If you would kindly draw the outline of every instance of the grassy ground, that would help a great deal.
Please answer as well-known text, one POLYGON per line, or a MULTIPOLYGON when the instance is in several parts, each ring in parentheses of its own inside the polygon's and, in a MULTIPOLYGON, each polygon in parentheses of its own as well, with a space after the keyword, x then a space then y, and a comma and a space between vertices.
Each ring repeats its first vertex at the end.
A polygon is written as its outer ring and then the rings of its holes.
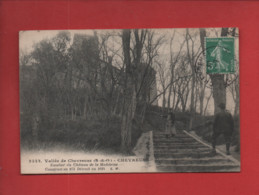
MULTIPOLYGON (((32 149, 49 149, 57 147, 60 148, 66 148, 70 150, 77 150, 91 151, 95 150, 113 153, 119 153, 120 149, 121 139, 120 128, 121 130, 121 118, 115 116, 108 118, 110 119, 82 120, 82 119, 73 121, 71 120, 47 120, 39 127, 39 138, 36 142, 32 136, 31 129, 31 122, 29 117, 23 116, 21 118, 21 134, 22 148, 31 150, 32 149)), ((157 131, 164 131, 166 122, 166 118, 160 116, 162 115, 166 115, 166 112, 162 112, 160 108, 154 106, 149 108, 146 113, 144 122, 141 124, 141 118, 137 118, 133 120, 132 133, 132 149, 136 144, 138 139, 142 133, 152 130, 157 131)), ((213 116, 204 116, 196 115, 194 119, 193 130, 199 136, 209 143, 211 143, 212 127, 213 116)), ((176 130, 187 130, 189 125, 190 115, 188 112, 175 112, 176 118, 176 130)), ((235 146, 237 152, 239 152, 238 143, 239 145, 239 122, 238 118, 235 118, 235 131, 233 135, 232 146, 235 146)), ((217 139, 217 144, 220 145, 224 144, 224 138, 222 136, 217 139)))
MULTIPOLYGON (((21 124, 22 129, 21 134, 22 147, 25 149, 45 149, 57 147, 61 148, 64 147, 76 150, 89 150, 87 151, 98 150, 108 152, 119 152, 121 140, 120 136, 121 120, 119 117, 113 117, 108 119, 90 120, 78 120, 74 121, 62 120, 55 122, 55 126, 43 125, 40 127, 39 138, 36 142, 31 135, 30 127, 26 127, 25 125, 21 124)), ((141 127, 134 123, 133 122, 132 135, 132 146, 135 145, 142 132, 141 127)))

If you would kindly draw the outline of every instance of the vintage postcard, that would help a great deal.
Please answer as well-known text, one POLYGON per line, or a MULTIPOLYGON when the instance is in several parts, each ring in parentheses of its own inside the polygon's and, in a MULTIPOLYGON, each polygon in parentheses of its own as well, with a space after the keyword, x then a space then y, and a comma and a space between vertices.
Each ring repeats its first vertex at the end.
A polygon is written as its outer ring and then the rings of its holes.
POLYGON ((84 173, 125 173, 148 172, 240 172, 239 88, 239 32, 237 27, 229 28, 139 29, 89 30, 60 30, 20 31, 19 36, 20 101, 21 169, 21 174, 61 174, 84 173))

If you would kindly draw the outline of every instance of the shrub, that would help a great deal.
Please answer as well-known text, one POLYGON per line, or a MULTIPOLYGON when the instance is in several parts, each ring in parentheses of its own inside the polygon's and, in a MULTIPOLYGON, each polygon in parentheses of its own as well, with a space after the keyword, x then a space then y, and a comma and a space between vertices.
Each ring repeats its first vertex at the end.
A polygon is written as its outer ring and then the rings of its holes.
MULTIPOLYGON (((26 147, 30 149, 35 149, 35 147, 39 147, 36 149, 42 149, 47 147, 51 148, 55 145, 64 146, 71 149, 80 150, 102 150, 118 152, 120 150, 121 140, 121 118, 114 116, 106 119, 86 120, 81 119, 75 121, 63 119, 53 121, 50 119, 41 124, 39 131, 39 140, 34 140, 38 144, 28 144, 32 141, 30 122, 24 116, 21 123, 22 147, 26 147)), ((142 132, 141 127, 135 122, 133 122, 132 131, 132 147, 135 145, 142 132)))

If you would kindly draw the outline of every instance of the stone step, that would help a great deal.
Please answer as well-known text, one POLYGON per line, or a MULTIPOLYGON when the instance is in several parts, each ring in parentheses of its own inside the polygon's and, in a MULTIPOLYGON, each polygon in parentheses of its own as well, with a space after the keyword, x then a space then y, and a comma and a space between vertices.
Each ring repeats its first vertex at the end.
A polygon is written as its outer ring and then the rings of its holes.
MULTIPOLYGON (((153 134, 155 138, 156 137, 167 137, 165 136, 169 135, 171 134, 162 133, 160 134, 153 134)), ((184 134, 175 134, 177 135, 173 135, 173 137, 188 137, 188 135, 184 134)))
POLYGON ((162 145, 155 146, 155 149, 158 150, 163 150, 178 149, 190 149, 194 150, 199 149, 208 148, 207 146, 201 145, 195 145, 197 146, 191 145, 165 145, 167 146, 163 145, 162 145))
POLYGON ((155 148, 156 147, 161 146, 165 147, 172 146, 177 146, 175 147, 180 146, 195 146, 193 147, 200 146, 204 146, 202 144, 198 143, 154 143, 155 148))
POLYGON ((215 164, 205 165, 193 164, 191 165, 170 165, 172 166, 166 165, 159 165, 156 167, 158 171, 165 172, 239 172, 240 170, 239 166, 237 165, 225 165, 215 164))
POLYGON ((160 138, 173 139, 178 139, 187 138, 191 138, 185 135, 178 135, 171 137, 167 137, 166 133, 165 135, 154 135, 154 138, 160 138))
POLYGON ((211 153, 211 149, 210 148, 206 148, 206 147, 194 150, 192 149, 194 148, 172 148, 168 149, 162 148, 156 148, 158 147, 154 148, 154 154, 172 153, 170 154, 178 153, 193 154, 202 153, 206 152, 207 153, 211 153))
POLYGON ((153 141, 156 142, 171 142, 175 141, 184 142, 188 142, 188 141, 192 142, 192 141, 196 142, 196 140, 195 139, 186 137, 187 138, 153 138, 153 141))
POLYGON ((175 140, 171 139, 172 140, 168 139, 159 139, 157 140, 153 140, 154 143, 199 143, 200 145, 200 143, 193 139, 183 140, 181 139, 177 140, 179 139, 175 140))
POLYGON ((235 163, 221 154, 217 154, 215 155, 211 153, 211 149, 207 144, 203 144, 192 137, 182 132, 173 137, 167 138, 165 133, 153 133, 153 141, 155 162, 157 166, 157 170, 163 172, 240 172, 240 166, 235 163))
MULTIPOLYGON (((155 158, 181 158, 188 157, 192 158, 197 159, 208 157, 215 157, 215 155, 211 154, 210 151, 204 151, 206 152, 192 153, 182 153, 180 152, 176 153, 178 152, 173 153, 165 152, 156 153, 154 154, 155 158)), ((217 154, 216 156, 218 156, 217 154)))
MULTIPOLYGON (((168 134, 164 131, 160 131, 162 132, 154 132, 153 135, 164 135, 168 134)), ((176 135, 187 135, 183 132, 179 131, 178 130, 176 135)))
POLYGON ((163 159, 159 158, 161 159, 156 159, 155 162, 156 162, 158 166, 162 164, 163 165, 188 165, 192 166, 192 164, 206 165, 215 164, 219 164, 223 166, 226 165, 236 165, 233 162, 227 159, 222 158, 214 159, 202 158, 204 159, 192 159, 188 158, 176 159, 163 159))
MULTIPOLYGON (((161 132, 159 133, 153 133, 153 135, 159 136, 160 135, 164 135, 169 134, 165 132, 161 132)), ((176 132, 178 133, 174 136, 178 136, 185 135, 186 137, 186 134, 182 132, 176 132)), ((188 136, 188 135, 187 134, 187 136, 188 136)))

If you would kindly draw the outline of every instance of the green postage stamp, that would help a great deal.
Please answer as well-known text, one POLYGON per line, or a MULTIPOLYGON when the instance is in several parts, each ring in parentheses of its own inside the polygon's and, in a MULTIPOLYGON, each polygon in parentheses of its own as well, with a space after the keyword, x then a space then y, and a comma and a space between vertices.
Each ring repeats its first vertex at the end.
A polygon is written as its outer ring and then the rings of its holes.
POLYGON ((223 74, 230 73, 235 73, 235 46, 234 41, 235 43, 234 37, 209 38, 207 36, 205 39, 206 63, 206 71, 208 74, 219 73, 223 74))

